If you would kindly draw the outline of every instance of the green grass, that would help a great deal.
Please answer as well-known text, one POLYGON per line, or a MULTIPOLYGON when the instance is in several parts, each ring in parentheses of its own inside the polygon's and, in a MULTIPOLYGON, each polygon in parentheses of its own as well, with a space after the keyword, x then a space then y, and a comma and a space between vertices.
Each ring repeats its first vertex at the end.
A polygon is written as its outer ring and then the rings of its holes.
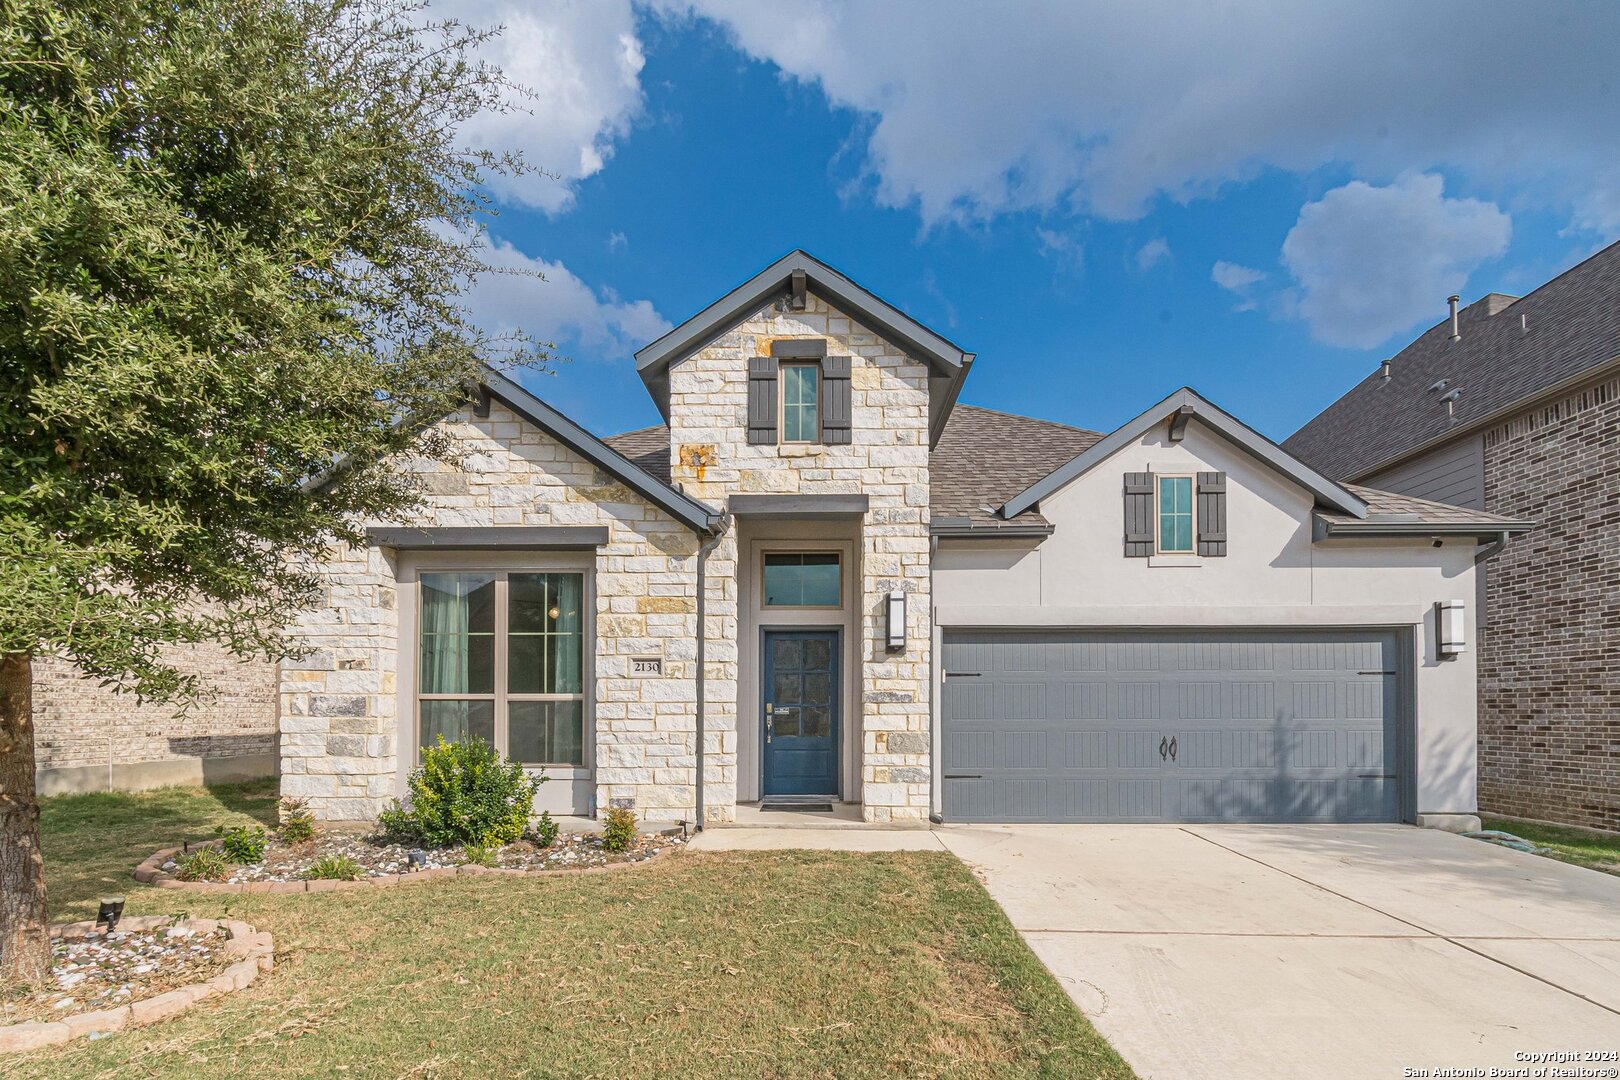
POLYGON ((1620 836, 1561 826, 1487 816, 1482 816, 1483 827, 1512 833, 1545 849, 1550 856, 1564 861, 1614 874, 1620 874, 1620 836))
POLYGON ((684 853, 637 870, 613 874, 531 879, 458 878, 397 888, 290 896, 189 894, 134 886, 127 871, 158 846, 210 834, 215 823, 268 818, 275 803, 266 787, 247 786, 220 791, 64 797, 45 804, 47 874, 57 917, 84 914, 111 884, 128 894, 130 913, 230 914, 276 934, 278 967, 248 991, 210 1002, 174 1021, 9 1062, 7 1074, 43 1077, 496 1077, 1131 1077, 1130 1071, 1082 1017, 964 866, 948 853, 684 853))

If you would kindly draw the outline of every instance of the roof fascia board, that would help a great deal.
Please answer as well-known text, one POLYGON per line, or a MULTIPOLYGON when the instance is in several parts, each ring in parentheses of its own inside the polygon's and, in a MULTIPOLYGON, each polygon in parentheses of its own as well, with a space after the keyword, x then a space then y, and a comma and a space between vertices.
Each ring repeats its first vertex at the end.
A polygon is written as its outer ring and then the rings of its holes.
POLYGON ((636 370, 644 372, 698 349, 730 328, 730 324, 769 297, 785 289, 797 269, 804 272, 813 291, 897 344, 909 346, 940 367, 961 368, 964 354, 959 347, 803 250, 791 251, 654 342, 636 350, 636 370))
POLYGON ((1000 510, 1005 519, 1017 516, 1133 442, 1187 404, 1194 407, 1196 418, 1213 432, 1312 493, 1320 503, 1360 519, 1367 516, 1366 503, 1336 483, 1330 481, 1264 437, 1208 401, 1190 388, 1183 387, 1136 417, 1008 501, 1000 510))
POLYGON ((1520 534, 1530 531, 1535 527, 1532 521, 1504 521, 1392 522, 1365 520, 1350 522, 1337 522, 1324 520, 1317 517, 1318 539, 1328 537, 1413 537, 1458 536, 1493 537, 1503 534, 1520 534))
POLYGON ((558 411, 491 368, 483 377, 493 395, 521 416, 622 481, 636 492, 695 530, 708 532, 720 517, 717 511, 661 482, 558 411))
POLYGON ((1051 524, 1038 525, 1034 524, 1022 525, 1016 523, 999 526, 939 526, 931 528, 930 535, 935 538, 944 539, 994 540, 999 539, 1044 539, 1054 534, 1055 526, 1051 524))
POLYGON ((1363 483, 1366 478, 1395 467, 1456 440, 1473 435, 1523 413, 1546 404, 1551 400, 1572 393, 1588 384, 1604 381, 1620 369, 1620 356, 1615 356, 1533 394, 1428 440, 1368 468, 1347 479, 1352 483, 1363 483))

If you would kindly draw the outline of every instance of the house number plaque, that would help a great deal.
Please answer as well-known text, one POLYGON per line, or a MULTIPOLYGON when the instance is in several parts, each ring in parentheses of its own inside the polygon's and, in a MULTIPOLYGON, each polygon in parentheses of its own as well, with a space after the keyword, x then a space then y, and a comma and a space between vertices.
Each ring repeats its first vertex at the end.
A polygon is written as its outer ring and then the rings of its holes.
POLYGON ((633 657, 631 661, 631 675, 637 677, 663 677, 663 657, 633 657))

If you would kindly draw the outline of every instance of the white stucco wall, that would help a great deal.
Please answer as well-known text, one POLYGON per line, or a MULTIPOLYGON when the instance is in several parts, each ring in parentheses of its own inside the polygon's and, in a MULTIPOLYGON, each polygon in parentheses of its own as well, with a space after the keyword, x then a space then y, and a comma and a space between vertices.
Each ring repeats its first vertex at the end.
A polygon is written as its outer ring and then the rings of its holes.
POLYGON ((1469 642, 1474 642, 1474 540, 1451 537, 1436 549, 1430 538, 1311 541, 1312 496, 1193 420, 1181 443, 1171 443, 1162 425, 1046 499, 1039 508, 1057 531, 1042 543, 942 541, 934 559, 935 619, 939 628, 978 626, 1123 627, 1391 627, 1411 631, 1414 644, 1417 814, 1473 813, 1476 808, 1476 681, 1473 649, 1451 661, 1436 658, 1432 632, 1434 601, 1455 599, 1466 603, 1469 642), (1164 473, 1225 472, 1228 478, 1228 555, 1221 558, 1126 558, 1123 553, 1123 474, 1144 471, 1164 473))

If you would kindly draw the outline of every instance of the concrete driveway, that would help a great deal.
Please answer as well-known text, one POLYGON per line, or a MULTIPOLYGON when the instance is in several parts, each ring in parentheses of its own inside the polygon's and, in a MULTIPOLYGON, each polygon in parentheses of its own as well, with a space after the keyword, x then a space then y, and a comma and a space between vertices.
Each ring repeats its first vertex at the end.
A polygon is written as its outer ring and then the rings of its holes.
MULTIPOLYGON (((1438 832, 1398 826, 948 826, 933 834, 977 872, 1028 942, 1101 1032, 1145 1079, 1462 1076, 1411 1070, 1526 1065, 1516 1054, 1555 1051, 1620 1051, 1620 878, 1438 832)), ((1612 1060, 1586 1063, 1602 1070, 1620 1065, 1612 1060)))

